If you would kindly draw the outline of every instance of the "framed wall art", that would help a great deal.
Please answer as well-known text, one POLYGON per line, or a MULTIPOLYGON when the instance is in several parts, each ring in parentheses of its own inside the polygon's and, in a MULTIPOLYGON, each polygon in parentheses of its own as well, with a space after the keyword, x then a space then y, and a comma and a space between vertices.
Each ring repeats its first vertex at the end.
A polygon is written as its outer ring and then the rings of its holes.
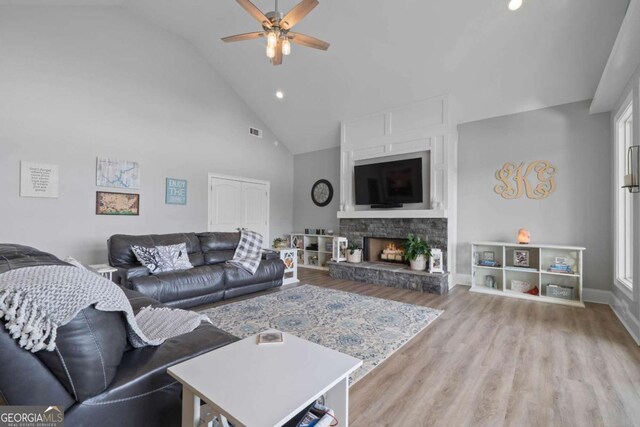
POLYGON ((140 205, 140 194, 107 192, 97 191, 96 194, 96 215, 103 215, 138 216, 139 215, 140 205))
POLYGON ((187 205, 187 180, 171 178, 166 177, 166 181, 165 204, 183 205, 187 205))
POLYGON ((514 251, 514 266, 517 267, 529 267, 529 250, 523 250, 517 249, 515 250, 514 251))

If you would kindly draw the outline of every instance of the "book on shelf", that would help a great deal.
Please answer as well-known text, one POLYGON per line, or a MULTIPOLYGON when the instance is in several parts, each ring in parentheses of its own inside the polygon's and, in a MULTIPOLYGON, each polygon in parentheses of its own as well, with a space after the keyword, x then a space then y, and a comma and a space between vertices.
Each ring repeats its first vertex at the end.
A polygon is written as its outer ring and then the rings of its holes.
POLYGON ((490 260, 481 260, 478 262, 478 266, 491 267, 500 267, 500 263, 498 261, 490 260))
POLYGON ((534 272, 538 271, 537 268, 533 267, 517 266, 509 266, 510 269, 515 270, 529 271, 534 272))
POLYGON ((552 264, 548 269, 549 272, 572 274, 574 273, 572 269, 568 265, 556 264, 552 264))

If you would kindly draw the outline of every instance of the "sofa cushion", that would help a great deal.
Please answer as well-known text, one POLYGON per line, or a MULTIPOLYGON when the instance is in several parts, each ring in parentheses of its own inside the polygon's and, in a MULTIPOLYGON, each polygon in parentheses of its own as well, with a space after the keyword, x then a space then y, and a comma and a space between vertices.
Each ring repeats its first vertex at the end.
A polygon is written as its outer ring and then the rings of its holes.
POLYGON ((89 307, 80 311, 78 315, 68 323, 58 328, 56 342, 56 349, 52 351, 40 351, 35 353, 40 359, 58 379, 75 399, 79 401, 98 394, 107 389, 115 376, 127 343, 125 320, 124 315, 119 312, 105 312, 89 307))
POLYGON ((235 251, 240 239, 240 232, 208 232, 197 234, 201 244, 201 248, 204 256, 204 262, 207 264, 214 264, 223 263, 233 258, 235 251))
POLYGON ((131 280, 131 289, 132 289, 157 300, 161 302, 168 302, 210 294, 224 289, 224 271, 221 266, 211 265, 204 265, 188 270, 178 271, 149 276, 139 277, 133 277, 131 280))
POLYGON ((225 282, 225 289, 230 289, 243 286, 267 282, 282 279, 284 271, 284 262, 278 258, 278 259, 265 260, 261 261, 257 271, 252 275, 246 271, 231 265, 224 264, 225 282))
POLYGON ((106 392, 84 402, 89 405, 104 404, 122 399, 130 399, 152 390, 157 390, 177 381, 167 374, 167 368, 181 362, 236 341, 237 338, 207 323, 203 323, 192 332, 174 337, 167 340, 159 346, 148 346, 125 353, 115 379, 106 392))
POLYGON ((12 244, 0 244, 0 273, 19 268, 46 265, 69 265, 51 254, 40 251, 34 248, 22 245, 12 244))
POLYGON ((205 264, 200 246, 200 241, 195 233, 174 233, 176 234, 152 235, 113 235, 108 241, 109 264, 115 267, 121 267, 127 265, 140 265, 131 248, 132 245, 147 247, 164 246, 185 243, 189 257, 189 260, 193 266, 199 266, 205 264))
POLYGON ((17 340, 13 339, 4 327, 0 327, 0 397, 4 398, 8 405, 57 405, 65 411, 75 403, 75 399, 65 388, 58 379, 36 355, 20 347, 17 340))

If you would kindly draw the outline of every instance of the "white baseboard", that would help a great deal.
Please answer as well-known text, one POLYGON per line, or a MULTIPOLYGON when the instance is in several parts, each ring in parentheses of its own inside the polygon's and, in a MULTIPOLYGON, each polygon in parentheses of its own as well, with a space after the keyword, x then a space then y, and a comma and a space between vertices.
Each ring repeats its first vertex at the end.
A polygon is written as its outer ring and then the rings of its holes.
POLYGON ((614 294, 612 294, 612 302, 610 306, 620 321, 627 330, 637 344, 640 346, 640 320, 633 315, 630 311, 627 302, 620 299, 614 294))
POLYGON ((451 287, 453 288, 457 285, 468 286, 470 287, 472 283, 472 278, 470 274, 454 274, 453 277, 453 283, 451 287))
POLYGON ((583 301, 593 303, 612 305, 612 292, 607 290, 594 289, 588 288, 583 288, 583 301))

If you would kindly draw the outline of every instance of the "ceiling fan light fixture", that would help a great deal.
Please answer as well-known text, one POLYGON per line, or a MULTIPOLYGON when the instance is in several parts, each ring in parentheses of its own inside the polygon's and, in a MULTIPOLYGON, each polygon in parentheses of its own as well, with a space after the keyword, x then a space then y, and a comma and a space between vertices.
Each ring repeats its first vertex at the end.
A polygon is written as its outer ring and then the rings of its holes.
POLYGON ((272 31, 268 33, 267 38, 267 46, 269 46, 275 48, 275 47, 277 43, 277 34, 274 32, 276 31, 272 31))
POLYGON ((275 94, 275 96, 279 99, 283 99, 284 97, 284 93, 281 91, 277 91, 275 94))
POLYGON ((238 4, 256 20, 261 24, 261 31, 238 34, 221 38, 226 43, 267 38, 266 49, 266 55, 274 66, 282 65, 284 56, 290 55, 292 49, 291 44, 295 44, 324 51, 329 48, 329 43, 311 36, 290 31, 293 27, 303 19, 319 4, 319 0, 302 0, 285 14, 281 13, 278 6, 278 0, 275 0, 275 10, 265 14, 249 0, 235 0, 238 4))
POLYGON ((266 56, 271 59, 275 58, 276 52, 275 46, 271 46, 267 45, 266 50, 266 56))
POLYGON ((514 11, 518 10, 522 5, 523 4, 523 0, 510 0, 508 4, 508 6, 509 10, 514 11))
POLYGON ((291 54, 291 44, 289 40, 285 38, 282 43, 282 54, 286 56, 291 54))

